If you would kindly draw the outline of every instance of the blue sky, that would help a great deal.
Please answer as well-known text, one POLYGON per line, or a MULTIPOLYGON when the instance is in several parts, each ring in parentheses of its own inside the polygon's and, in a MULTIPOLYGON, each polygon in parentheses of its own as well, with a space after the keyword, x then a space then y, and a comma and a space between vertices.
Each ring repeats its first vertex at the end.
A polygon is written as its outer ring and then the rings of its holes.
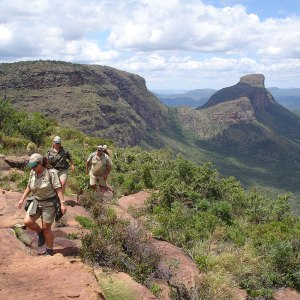
POLYGON ((300 1, 298 0, 254 0, 256 1, 250 0, 217 0, 213 1, 202 1, 206 4, 210 4, 220 8, 228 6, 238 5, 238 4, 242 5, 246 8, 248 13, 252 13, 257 15, 263 20, 267 18, 281 18, 291 16, 299 16, 300 8, 300 1))
POLYGON ((165 89, 187 90, 205 88, 221 88, 235 84, 241 76, 254 73, 265 74, 267 87, 275 86, 283 88, 300 86, 300 0, 168 0, 30 0, 0 0, 0 62, 11 62, 41 59, 60 60, 77 63, 106 65, 137 74, 145 78, 148 88, 152 90, 165 89))

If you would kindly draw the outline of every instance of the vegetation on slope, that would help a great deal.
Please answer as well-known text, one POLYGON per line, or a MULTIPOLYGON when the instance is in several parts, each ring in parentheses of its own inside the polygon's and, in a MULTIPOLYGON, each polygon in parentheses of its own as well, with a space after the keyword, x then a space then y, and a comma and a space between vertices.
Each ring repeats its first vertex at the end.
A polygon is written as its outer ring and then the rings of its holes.
MULTIPOLYGON (((206 276, 198 298, 203 299, 232 299, 235 287, 246 289, 250 299, 270 299, 274 290, 283 287, 293 287, 300 291, 300 239, 300 218, 291 214, 289 202, 289 194, 273 198, 264 196, 254 190, 246 191, 234 177, 222 177, 210 163, 198 165, 189 161, 182 157, 173 157, 172 152, 166 150, 146 151, 139 147, 113 148, 113 170, 109 179, 115 190, 116 199, 121 195, 131 194, 146 189, 151 192, 147 210, 143 212, 144 225, 157 237, 168 241, 184 249, 195 261, 206 276)), ((115 212, 100 205, 95 195, 87 190, 88 178, 84 173, 85 160, 90 152, 94 151, 97 144, 110 142, 89 137, 73 129, 52 127, 52 135, 60 134, 66 147, 73 153, 76 169, 69 179, 69 192, 82 193, 82 203, 91 211, 94 221, 90 223, 91 233, 83 238, 82 257, 94 263, 128 272, 141 282, 151 287, 153 279, 162 277, 157 268, 157 255, 147 243, 144 233, 141 229, 133 229, 128 223, 117 220, 115 212)), ((1 120, 1 137, 4 151, 19 153, 26 151, 23 143, 15 143, 13 149, 2 140, 24 139, 29 142, 30 138, 19 131, 17 126, 13 132, 5 131, 4 125, 13 114, 12 110, 10 114, 3 114, 1 120)), ((52 141, 48 137, 38 148, 42 154, 52 141)), ((50 121, 39 118, 34 125, 39 126, 50 121)), ((51 133, 43 131, 45 139, 51 133)), ((10 108, 8 103, 1 107, 10 108)), ((25 119, 31 119, 29 114, 25 119)))

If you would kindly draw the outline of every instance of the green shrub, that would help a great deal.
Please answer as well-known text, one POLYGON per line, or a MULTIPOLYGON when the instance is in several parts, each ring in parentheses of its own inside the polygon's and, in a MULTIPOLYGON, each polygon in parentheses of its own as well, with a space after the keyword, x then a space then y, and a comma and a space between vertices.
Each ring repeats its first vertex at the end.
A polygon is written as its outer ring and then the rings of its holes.
POLYGON ((150 288, 150 290, 154 295, 158 297, 162 291, 162 289, 157 283, 153 283, 150 288))
POLYGON ((79 238, 78 234, 74 233, 68 233, 66 237, 68 238, 66 239, 75 240, 73 239, 78 239, 79 238))
POLYGON ((20 119, 18 125, 18 132, 23 136, 33 142, 39 146, 44 142, 45 137, 49 136, 53 128, 53 126, 50 120, 45 119, 42 115, 43 114, 37 113, 28 114, 22 113, 24 114, 20 114, 20 119))
POLYGON ((76 216, 75 219, 82 227, 86 229, 90 229, 94 227, 95 225, 95 224, 92 219, 87 217, 81 216, 76 216))

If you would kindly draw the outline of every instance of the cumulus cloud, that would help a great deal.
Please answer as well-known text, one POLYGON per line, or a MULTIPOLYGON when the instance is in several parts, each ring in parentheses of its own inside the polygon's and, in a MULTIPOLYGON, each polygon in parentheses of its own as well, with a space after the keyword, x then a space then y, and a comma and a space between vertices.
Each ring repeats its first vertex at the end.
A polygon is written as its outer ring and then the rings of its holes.
POLYGON ((159 82, 163 82, 162 76, 193 81, 193 76, 198 76, 215 78, 222 72, 236 73, 265 72, 271 74, 280 69, 293 73, 300 57, 300 16, 261 20, 257 15, 249 13, 244 6, 238 4, 220 8, 193 0, 116 0, 112 1, 106 0, 31 0, 30 5, 21 0, 0 0, 0 61, 14 61, 24 59, 56 59, 74 62, 106 64, 147 76, 152 82, 159 73, 159 82))

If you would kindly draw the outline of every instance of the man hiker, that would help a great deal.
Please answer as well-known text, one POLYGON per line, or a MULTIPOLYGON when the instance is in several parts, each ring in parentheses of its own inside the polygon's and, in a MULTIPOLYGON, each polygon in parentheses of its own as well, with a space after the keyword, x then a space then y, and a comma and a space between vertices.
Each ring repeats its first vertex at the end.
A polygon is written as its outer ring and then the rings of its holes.
POLYGON ((105 192, 107 190, 112 190, 111 188, 107 186, 106 181, 109 174, 111 170, 112 163, 110 157, 106 154, 104 152, 105 148, 101 145, 97 146, 97 151, 90 154, 86 162, 86 175, 90 175, 90 180, 89 184, 92 189, 96 190, 98 185, 101 192, 105 192))

